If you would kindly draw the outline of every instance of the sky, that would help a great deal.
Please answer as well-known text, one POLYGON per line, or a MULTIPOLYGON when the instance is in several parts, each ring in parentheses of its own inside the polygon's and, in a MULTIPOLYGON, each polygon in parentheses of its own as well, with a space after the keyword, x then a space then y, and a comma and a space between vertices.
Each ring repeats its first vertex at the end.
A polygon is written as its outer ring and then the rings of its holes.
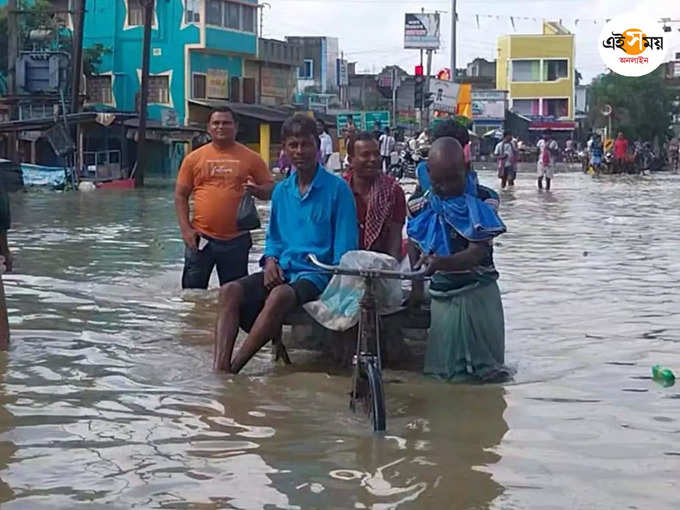
MULTIPOLYGON (((378 72, 386 65, 398 65, 410 73, 419 62, 419 50, 403 50, 403 25, 405 12, 419 12, 424 7, 427 12, 441 11, 441 49, 433 55, 433 72, 449 66, 451 33, 451 0, 264 0, 260 0, 261 4, 268 3, 271 7, 263 6, 263 37, 282 39, 289 35, 322 35, 339 38, 340 47, 348 61, 357 62, 357 71, 378 72)), ((667 43, 669 57, 680 50, 680 0, 457 0, 457 67, 461 68, 477 57, 495 60, 497 37, 508 34, 541 33, 543 20, 562 20, 563 25, 575 34, 576 54, 576 68, 583 76, 585 83, 606 70, 599 56, 596 40, 606 20, 624 12, 634 11, 657 19, 670 17, 673 30, 667 43)))

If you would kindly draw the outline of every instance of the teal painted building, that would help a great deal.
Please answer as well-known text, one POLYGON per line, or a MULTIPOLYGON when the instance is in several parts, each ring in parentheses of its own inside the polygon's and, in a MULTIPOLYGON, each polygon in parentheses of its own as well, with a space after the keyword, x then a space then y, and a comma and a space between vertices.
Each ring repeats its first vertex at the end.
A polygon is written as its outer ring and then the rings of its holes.
MULTIPOLYGON (((245 60, 257 56, 257 0, 156 0, 151 42, 149 107, 149 119, 186 125, 203 121, 206 113, 192 112, 192 105, 213 100, 241 101, 245 60)), ((142 55, 143 24, 143 12, 140 0, 86 0, 87 11, 84 32, 84 48, 91 47, 98 43, 111 51, 103 56, 97 76, 89 77, 86 84, 88 107, 134 112, 140 88, 142 55)))

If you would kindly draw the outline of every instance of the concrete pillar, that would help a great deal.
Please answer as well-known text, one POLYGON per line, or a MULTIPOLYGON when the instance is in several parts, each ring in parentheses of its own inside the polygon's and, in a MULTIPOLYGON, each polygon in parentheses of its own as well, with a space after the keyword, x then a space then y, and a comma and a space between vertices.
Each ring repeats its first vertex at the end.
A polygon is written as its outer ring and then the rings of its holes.
POLYGON ((260 155, 268 167, 270 166, 270 158, 271 138, 271 134, 270 125, 267 123, 260 123, 260 142, 259 146, 260 150, 260 155))

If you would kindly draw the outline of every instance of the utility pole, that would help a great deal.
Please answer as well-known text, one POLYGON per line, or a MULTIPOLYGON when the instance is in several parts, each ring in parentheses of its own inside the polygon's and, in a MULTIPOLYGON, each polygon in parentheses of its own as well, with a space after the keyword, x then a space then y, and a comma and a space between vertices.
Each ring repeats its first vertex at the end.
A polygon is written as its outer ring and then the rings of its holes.
POLYGON ((262 38, 263 36, 263 24, 264 12, 264 8, 267 7, 271 9, 271 5, 269 3, 265 2, 260 2, 257 7, 260 11, 260 18, 259 33, 259 37, 262 38))
MULTIPOLYGON (((72 90, 71 113, 78 113, 80 108, 80 94, 82 70, 82 63, 85 5, 85 0, 76 0, 73 4, 74 10, 73 14, 74 30, 72 58, 72 90)), ((75 131, 76 151, 75 149, 73 160, 75 176, 78 176, 80 167, 82 163, 81 159, 82 149, 80 127, 76 124, 75 131)))
POLYGON ((450 57, 451 75, 451 81, 454 82, 456 81, 456 54, 457 38, 456 34, 457 20, 457 0, 452 0, 451 33, 452 31, 451 40, 451 53, 450 57))
POLYGON ((140 187, 144 186, 144 176, 146 163, 145 150, 146 136, 147 110, 149 90, 150 45, 151 43, 151 31, 154 12, 154 0, 143 0, 144 14, 144 34, 143 38, 141 87, 139 123, 137 133, 137 168, 135 174, 135 186, 140 187))
MULTIPOLYGON (((433 50, 429 49, 427 51, 427 66, 426 71, 425 90, 423 96, 424 98, 428 97, 427 95, 430 91, 431 78, 431 74, 432 60, 433 50)), ((425 128, 429 127, 430 119, 430 107, 424 107, 425 121, 425 128)))
POLYGON ((85 10, 85 0, 75 0, 73 4, 74 8, 73 17, 74 26, 73 49, 72 71, 73 75, 72 80, 72 94, 71 113, 78 113, 79 109, 81 76, 82 76, 82 65, 84 22, 85 10))
MULTIPOLYGON (((16 61, 18 57, 18 36, 17 9, 17 0, 8 0, 8 30, 7 34, 8 40, 8 77, 8 93, 9 97, 16 96, 17 91, 16 82, 16 61)), ((8 142, 7 155, 10 160, 17 161, 17 139, 16 132, 13 131, 8 134, 8 142)), ((10 120, 15 120, 16 107, 13 98, 9 109, 10 120)))
POLYGON ((397 71, 396 66, 392 66, 392 82, 391 80, 392 87, 392 124, 393 128, 397 128, 397 87, 398 89, 397 80, 397 71))

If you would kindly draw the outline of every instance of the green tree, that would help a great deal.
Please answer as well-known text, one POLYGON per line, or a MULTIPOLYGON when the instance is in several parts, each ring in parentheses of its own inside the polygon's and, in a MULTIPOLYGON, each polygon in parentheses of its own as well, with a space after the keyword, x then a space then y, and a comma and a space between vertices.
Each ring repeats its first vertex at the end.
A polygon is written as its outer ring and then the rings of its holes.
POLYGON ((613 107, 612 120, 612 129, 614 133, 620 130, 629 138, 635 139, 652 140, 658 137, 658 141, 663 141, 668 136, 672 118, 671 94, 664 81, 663 67, 654 72, 640 77, 625 77, 612 72, 598 76, 592 81, 589 97, 589 123, 591 127, 598 128, 606 126, 608 122, 607 117, 602 114, 603 107, 608 104, 613 107))

